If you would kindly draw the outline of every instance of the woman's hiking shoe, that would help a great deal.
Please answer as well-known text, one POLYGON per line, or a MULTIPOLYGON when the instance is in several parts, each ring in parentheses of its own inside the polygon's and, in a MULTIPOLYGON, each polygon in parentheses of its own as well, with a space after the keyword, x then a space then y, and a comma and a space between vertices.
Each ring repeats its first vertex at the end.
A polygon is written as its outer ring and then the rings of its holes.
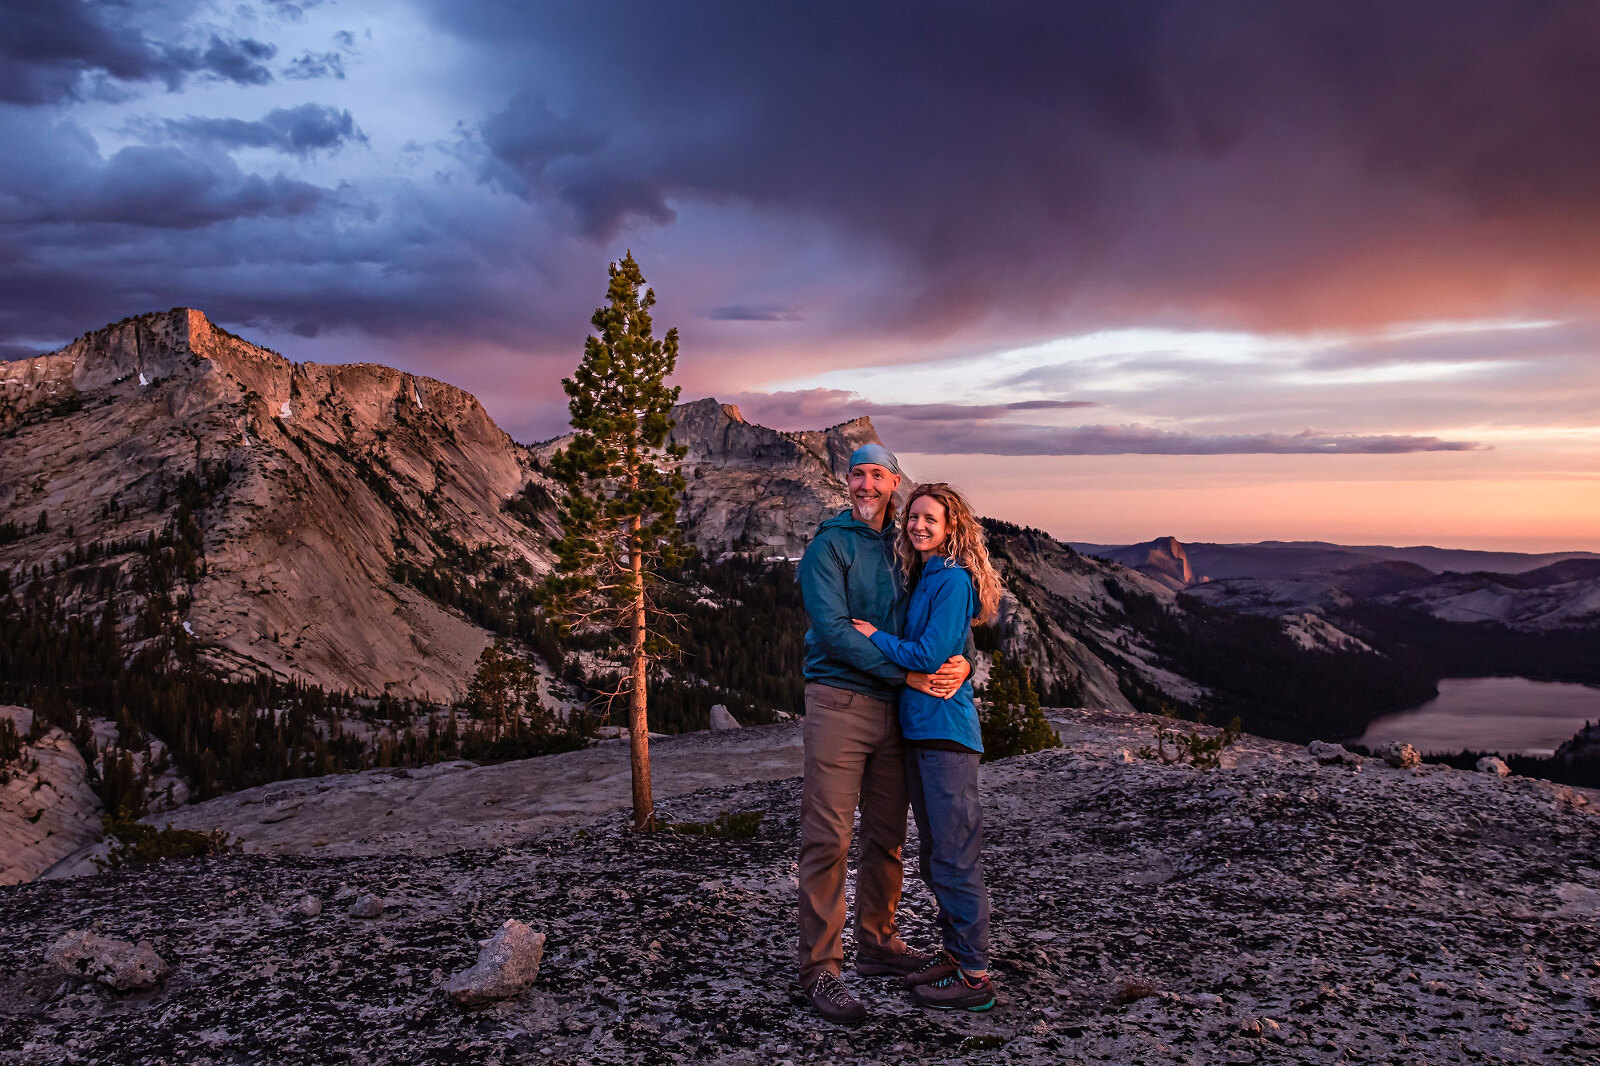
POLYGON ((934 1009, 949 1010, 987 1011, 995 1005, 994 986, 987 976, 974 980, 958 972, 928 984, 918 985, 911 990, 914 997, 923 1005, 934 1009))
POLYGON ((935 956, 927 957, 924 966, 902 978, 902 986, 908 990, 921 985, 926 985, 958 973, 957 963, 948 952, 942 951, 935 956))
POLYGON ((865 1019, 867 1013, 865 1007, 850 992, 839 977, 825 969, 807 990, 807 996, 813 1008, 826 1020, 841 1024, 855 1024, 865 1019))
POLYGON ((933 956, 909 948, 905 951, 894 954, 869 953, 858 949, 856 954, 855 969, 858 975, 865 977, 895 976, 905 978, 922 971, 934 960, 933 956))

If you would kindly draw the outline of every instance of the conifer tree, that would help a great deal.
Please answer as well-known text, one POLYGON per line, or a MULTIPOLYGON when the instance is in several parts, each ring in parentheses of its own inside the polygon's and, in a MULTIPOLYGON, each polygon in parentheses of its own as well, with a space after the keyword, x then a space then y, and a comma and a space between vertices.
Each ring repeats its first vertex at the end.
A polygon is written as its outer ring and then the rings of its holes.
POLYGON ((647 679, 649 661, 672 647, 661 631, 667 617, 655 600, 660 571, 683 566, 689 558, 676 521, 685 483, 678 464, 685 450, 665 444, 679 390, 664 383, 675 367, 678 349, 677 329, 655 338, 650 311, 656 301, 631 253, 609 267, 607 302, 590 319, 597 335, 586 337, 583 359, 572 377, 563 380, 575 435, 570 445, 552 456, 551 472, 567 491, 558 505, 562 536, 552 542, 558 567, 548 586, 550 611, 567 634, 575 630, 604 634, 622 653, 628 667, 608 699, 628 694, 634 827, 640 830, 654 829, 648 746, 647 679))
POLYGON ((1038 696, 1026 663, 1014 663, 997 650, 992 656, 992 669, 987 687, 988 707, 980 719, 985 761, 1033 752, 1061 745, 1053 728, 1043 714, 1038 696))

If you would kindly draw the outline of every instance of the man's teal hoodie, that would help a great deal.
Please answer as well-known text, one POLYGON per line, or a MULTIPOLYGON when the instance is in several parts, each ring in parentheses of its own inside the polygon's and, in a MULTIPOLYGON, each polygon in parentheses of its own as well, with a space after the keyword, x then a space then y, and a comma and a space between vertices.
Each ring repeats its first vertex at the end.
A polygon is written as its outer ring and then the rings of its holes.
POLYGON ((851 618, 860 618, 897 637, 904 632, 905 610, 904 579, 893 549, 898 527, 887 521, 881 533, 857 518, 848 510, 823 522, 800 563, 798 576, 811 625, 806 635, 807 654, 804 669, 805 680, 893 701, 907 673, 888 659, 883 652, 851 625, 851 618))

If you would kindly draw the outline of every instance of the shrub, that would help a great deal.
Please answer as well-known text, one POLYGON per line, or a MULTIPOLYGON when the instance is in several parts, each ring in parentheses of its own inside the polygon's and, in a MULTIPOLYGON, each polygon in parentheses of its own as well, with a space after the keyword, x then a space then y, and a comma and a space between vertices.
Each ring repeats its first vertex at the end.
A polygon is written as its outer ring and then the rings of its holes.
POLYGON ((712 821, 707 823, 691 822, 680 822, 668 823, 666 828, 674 832, 724 839, 750 839, 757 836, 764 813, 758 810, 742 812, 722 812, 712 821))
POLYGON ((1204 769, 1220 767, 1221 752, 1236 742, 1242 734, 1241 720, 1235 716, 1220 733, 1209 737, 1197 733, 1187 733, 1159 724, 1156 732, 1157 743, 1155 748, 1143 747, 1138 753, 1142 758, 1157 759, 1166 765, 1185 764, 1204 769), (1172 745, 1170 752, 1167 746, 1169 740, 1172 745))
POLYGON ((23 746, 22 738, 17 733, 14 722, 10 717, 0 718, 0 765, 7 764, 20 758, 23 746))
POLYGON ((158 828, 137 822, 108 817, 103 820, 103 827, 110 846, 106 856, 93 860, 97 869, 103 871, 143 865, 164 860, 208 857, 241 850, 241 845, 219 830, 208 832, 170 828, 158 828))

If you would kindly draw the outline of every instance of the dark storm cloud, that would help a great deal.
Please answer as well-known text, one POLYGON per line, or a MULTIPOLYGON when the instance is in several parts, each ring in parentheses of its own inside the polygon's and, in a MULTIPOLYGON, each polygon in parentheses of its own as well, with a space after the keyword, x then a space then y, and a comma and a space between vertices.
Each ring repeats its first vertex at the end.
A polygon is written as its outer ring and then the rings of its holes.
POLYGON ((342 55, 337 52, 315 53, 307 52, 295 58, 282 72, 283 77, 300 80, 310 80, 323 78, 346 79, 342 55))
MULTIPOLYGON (((236 218, 300 216, 315 210, 333 194, 315 185, 278 175, 267 176, 245 172, 223 154, 141 145, 129 146, 102 160, 92 140, 70 124, 60 124, 34 111, 0 107, 0 142, 32 144, 34 150, 0 169, 0 221, 8 241, 21 250, 82 239, 86 226, 111 225, 152 230, 193 229, 236 218), (68 227, 43 232, 43 227, 68 227)), ((109 244, 127 242, 128 234, 106 232, 100 237, 109 244)))
POLYGON ((273 45, 250 38, 211 37, 201 46, 155 40, 141 20, 154 14, 135 5, 86 3, 82 0, 5 0, 0 5, 0 102, 30 105, 49 103, 82 95, 94 78, 131 83, 158 81, 175 90, 190 76, 201 75, 244 84, 263 84, 273 79, 265 63, 277 53, 273 45))
POLYGON ((257 122, 231 118, 190 118, 166 121, 163 126, 170 134, 212 143, 225 148, 258 147, 303 156, 317 150, 334 150, 350 142, 364 143, 367 138, 356 125, 350 111, 312 103, 290 108, 273 109, 257 122))
POLYGON ((932 454, 982 454, 1016 456, 1145 454, 1182 455, 1262 454, 1390 454, 1414 452, 1479 450, 1482 445, 1468 441, 1449 441, 1430 436, 1330 434, 1308 430, 1297 433, 1212 434, 1159 430, 1137 425, 1050 426, 1009 421, 1020 412, 1073 409, 1098 406, 1086 401, 1035 400, 1001 404, 877 404, 845 390, 819 388, 789 392, 736 394, 729 397, 751 421, 780 428, 812 428, 870 415, 880 436, 895 449, 932 454))
MULTIPOLYGON (((215 147, 193 143, 129 147, 105 156, 84 130, 39 108, 0 107, 0 143, 26 143, 31 151, 10 156, 0 168, 0 337, 14 353, 50 349, 82 332, 143 310, 192 305, 257 339, 274 329, 309 336, 335 331, 382 344, 395 338, 450 337, 452 354, 482 342, 538 352, 527 338, 543 334, 564 337, 562 364, 569 363, 572 344, 580 349, 587 313, 571 314, 571 307, 592 308, 593 278, 575 295, 570 273, 533 288, 523 280, 529 246, 542 249, 555 261, 573 262, 593 253, 521 211, 509 218, 480 191, 463 198, 455 190, 399 184, 378 201, 349 186, 323 186, 272 173, 251 173, 215 147)), ((379 349, 351 347, 346 358, 379 349)), ((558 379, 554 365, 537 380, 558 379)))
POLYGON ((874 310, 890 328, 938 331, 999 311, 1105 320, 1163 314, 1301 325, 1389 315, 1388 300, 1454 309, 1487 299, 1514 303, 1530 275, 1560 298, 1589 302, 1600 285, 1600 245, 1593 212, 1600 198, 1600 21, 1590 0, 1518 5, 1492 0, 1371 0, 1334 4, 1168 0, 1132 4, 970 3, 760 5, 620 3, 598 20, 589 4, 508 5, 488 0, 453 0, 435 5, 442 25, 496 53, 517 93, 483 124, 485 175, 522 195, 558 197, 586 233, 607 237, 632 224, 671 222, 676 204, 698 198, 822 218, 889 254, 902 271, 878 292, 874 310), (1419 275, 1448 281, 1428 293, 1408 289, 1419 275))

